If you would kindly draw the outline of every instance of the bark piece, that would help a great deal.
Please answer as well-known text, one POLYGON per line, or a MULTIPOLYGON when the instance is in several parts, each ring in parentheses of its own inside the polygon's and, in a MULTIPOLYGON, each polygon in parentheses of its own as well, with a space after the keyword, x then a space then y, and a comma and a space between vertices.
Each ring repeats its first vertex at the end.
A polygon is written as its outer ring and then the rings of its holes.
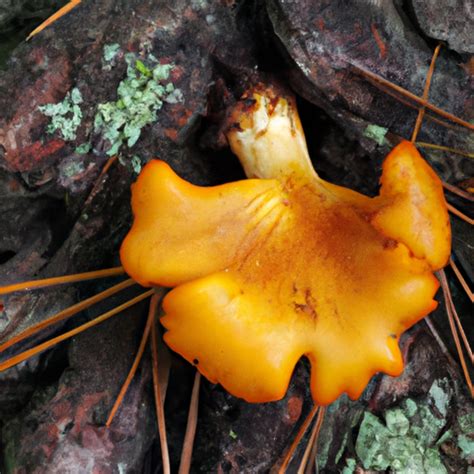
POLYGON ((472 4, 469 0, 452 0, 439 3, 426 0, 411 0, 411 2, 417 21, 425 34, 431 38, 447 42, 450 48, 460 53, 474 53, 474 35, 472 26, 474 19, 474 12, 472 4))
MULTIPOLYGON (((369 152, 377 145, 392 146, 385 140, 387 131, 409 139, 417 116, 417 111, 403 105, 367 81, 355 68, 361 67, 379 75, 420 96, 423 89, 432 51, 418 34, 405 13, 396 6, 395 2, 372 2, 360 0, 354 2, 297 0, 293 2, 281 2, 277 0, 267 0, 266 5, 275 33, 288 56, 291 83, 296 91, 313 103, 321 107, 342 124, 347 133, 357 137, 369 152), (382 134, 377 139, 370 132, 377 127, 382 134)), ((469 68, 460 68, 458 61, 448 50, 444 50, 437 63, 429 98, 432 103, 468 121, 472 118, 472 87, 468 80, 469 68)), ((447 128, 425 118, 419 140, 469 150, 469 131, 457 127, 447 128)), ((445 179, 463 179, 466 175, 466 167, 472 171, 472 160, 454 155, 443 154, 441 159, 434 154, 429 154, 436 168, 445 179)))

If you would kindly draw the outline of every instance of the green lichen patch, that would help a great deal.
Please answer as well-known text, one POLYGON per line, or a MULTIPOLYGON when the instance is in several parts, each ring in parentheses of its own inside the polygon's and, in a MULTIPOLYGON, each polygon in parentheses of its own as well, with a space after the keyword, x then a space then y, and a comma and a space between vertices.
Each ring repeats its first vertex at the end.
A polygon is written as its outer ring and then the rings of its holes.
MULTIPOLYGON (((346 448, 349 433, 347 432, 346 432, 343 437, 340 448, 336 454, 334 462, 336 463, 334 464, 338 464, 346 448)), ((327 463, 327 458, 326 461, 327 463)))
POLYGON ((365 412, 356 443, 356 452, 365 469, 385 470, 389 469, 398 473, 420 473, 445 474, 447 470, 442 462, 440 453, 438 449, 441 439, 441 433, 446 424, 447 410, 451 396, 449 385, 445 379, 435 381, 426 399, 417 402, 408 398, 400 407, 388 410, 384 413, 385 423, 376 416, 369 412, 365 412))
POLYGON ((47 128, 47 132, 51 134, 59 132, 64 140, 69 141, 75 140, 77 130, 81 123, 83 115, 79 105, 83 102, 82 96, 78 88, 73 88, 65 97, 63 101, 55 104, 47 104, 39 107, 39 110, 45 115, 50 118, 50 122, 47 128))
POLYGON ((61 173, 64 177, 71 178, 83 172, 84 172, 84 164, 81 162, 71 162, 62 166, 61 173))
POLYGON ((352 458, 347 458, 346 461, 346 467, 345 465, 342 471, 342 474, 353 474, 354 471, 356 467, 356 460, 352 458))
POLYGON ((138 175, 141 171, 142 165, 142 161, 139 156, 135 155, 134 155, 131 160, 131 165, 134 172, 138 175))
POLYGON ((445 417, 448 411, 449 401, 451 397, 451 392, 448 381, 444 378, 445 379, 436 380, 430 388, 429 395, 433 401, 434 405, 440 414, 445 417))
POLYGON ((404 414, 403 410, 399 409, 394 409, 386 412, 385 419, 387 428, 390 433, 395 436, 403 436, 407 434, 409 430, 410 424, 408 419, 404 414))
POLYGON ((97 105, 98 109, 94 122, 94 129, 96 133, 101 133, 110 143, 110 147, 107 151, 108 156, 112 156, 118 153, 125 144, 129 148, 134 146, 139 138, 143 128, 157 120, 157 113, 162 107, 164 102, 176 103, 183 100, 181 92, 169 80, 170 71, 174 68, 174 64, 160 64, 150 55, 146 61, 137 60, 134 54, 127 54, 125 58, 128 65, 126 78, 120 82, 117 91, 117 100, 97 105))
POLYGON ((460 417, 458 421, 461 433, 458 435, 457 442, 458 447, 461 449, 462 455, 464 459, 468 459, 470 461, 474 461, 474 413, 471 413, 460 417))
POLYGON ((366 128, 363 134, 365 137, 374 140, 380 147, 388 142, 385 137, 389 129, 373 124, 369 124, 366 128))
POLYGON ((80 145, 75 149, 75 153, 83 155, 88 153, 91 151, 92 145, 89 143, 87 142, 80 145))
POLYGON ((119 44, 117 43, 113 43, 115 44, 109 44, 111 45, 106 44, 103 49, 103 58, 105 62, 110 62, 114 59, 121 49, 119 44))

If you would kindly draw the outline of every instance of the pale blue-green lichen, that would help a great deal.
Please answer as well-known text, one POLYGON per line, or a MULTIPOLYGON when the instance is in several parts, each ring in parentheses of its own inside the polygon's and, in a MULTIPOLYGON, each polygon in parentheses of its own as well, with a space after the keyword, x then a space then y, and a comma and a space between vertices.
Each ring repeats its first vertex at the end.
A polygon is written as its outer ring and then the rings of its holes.
POLYGON ((373 140, 380 146, 388 143, 385 137, 389 129, 374 124, 370 124, 365 129, 363 134, 365 137, 373 140))
POLYGON ((80 145, 75 149, 75 153, 80 154, 86 154, 90 152, 92 147, 92 145, 88 142, 87 142, 80 145))
POLYGON ((97 113, 94 122, 94 130, 102 135, 111 144, 106 153, 110 156, 117 154, 125 144, 130 148, 134 146, 139 138, 143 128, 157 120, 157 113, 165 102, 175 103, 183 100, 182 94, 169 80, 170 71, 174 68, 174 64, 158 64, 154 58, 148 57, 147 63, 137 59, 133 54, 127 54, 125 58, 128 65, 126 78, 120 82, 117 91, 117 100, 110 102, 99 104, 97 113))
POLYGON ((108 45, 106 44, 103 49, 103 58, 105 62, 111 62, 116 56, 120 50, 121 49, 119 44, 117 43, 116 43, 108 45))
POLYGON ((70 178, 79 174, 83 172, 84 170, 84 164, 81 162, 70 162, 61 166, 61 174, 67 178, 70 178))
POLYGON ((46 130, 51 134, 59 132, 64 140, 69 141, 75 140, 77 130, 82 120, 82 111, 79 105, 83 102, 82 96, 78 88, 74 88, 69 92, 68 92, 63 101, 55 104, 47 104, 39 107, 39 110, 45 115, 51 119, 46 130))
POLYGON ((451 390, 448 381, 445 377, 444 379, 436 380, 432 385, 429 392, 429 395, 432 399, 436 408, 442 416, 446 416, 448 409, 449 401, 451 397, 451 390))
POLYGON ((469 413, 471 414, 464 415, 460 417, 458 421, 460 428, 463 433, 467 433, 472 432, 474 431, 474 413, 469 413))
POLYGON ((458 447, 461 449, 463 458, 470 461, 474 461, 474 413, 470 413, 461 417, 460 417, 458 421, 461 433, 458 435, 457 442, 458 447))
POLYGON ((138 175, 141 171, 142 166, 142 162, 139 156, 135 155, 131 158, 131 165, 134 172, 138 175))
POLYGON ((340 448, 339 449, 335 457, 334 462, 336 465, 339 462, 346 448, 349 432, 346 432, 343 437, 340 448))
MULTIPOLYGON (((324 423, 318 442, 318 465, 320 469, 324 469, 329 459, 330 450, 334 447, 334 440, 332 430, 324 428, 329 425, 333 416, 343 407, 349 403, 347 395, 343 395, 337 400, 329 406, 326 415, 326 420, 328 420, 328 424, 324 423)), ((346 418, 346 432, 343 436, 337 453, 333 462, 337 464, 340 460, 346 448, 349 437, 349 428, 355 428, 359 423, 363 413, 362 407, 359 409, 352 409, 350 412, 350 418, 346 418)))
POLYGON ((409 420, 405 415, 402 409, 395 408, 386 412, 385 416, 385 420, 387 428, 390 433, 395 436, 403 436, 407 434, 410 426, 409 420))
POLYGON ((384 414, 385 424, 376 416, 369 412, 365 412, 356 443, 356 452, 365 469, 388 470, 399 473, 420 473, 445 474, 447 470, 442 462, 441 455, 438 449, 442 439, 446 440, 446 436, 440 437, 442 431, 446 424, 446 419, 451 393, 447 380, 443 379, 434 382, 426 398, 417 402, 410 399, 406 400, 400 407, 387 410, 384 414))
POLYGON ((353 474, 354 471, 356 467, 356 460, 353 458, 347 458, 346 461, 346 466, 344 466, 344 467, 341 474, 353 474))
POLYGON ((446 430, 441 436, 436 443, 436 446, 439 446, 445 442, 453 438, 453 434, 452 430, 446 430))
POLYGON ((236 440, 238 437, 238 435, 232 430, 229 431, 229 436, 234 440, 236 440))

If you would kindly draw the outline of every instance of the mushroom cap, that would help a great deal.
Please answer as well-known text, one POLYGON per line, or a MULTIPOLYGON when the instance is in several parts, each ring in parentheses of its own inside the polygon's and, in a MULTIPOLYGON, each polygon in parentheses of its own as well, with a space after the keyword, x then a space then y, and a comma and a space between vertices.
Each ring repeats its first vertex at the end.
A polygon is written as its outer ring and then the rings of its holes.
POLYGON ((304 355, 311 361, 311 391, 316 404, 329 404, 345 392, 353 399, 359 397, 371 377, 379 371, 395 376, 401 374, 403 363, 398 344, 400 334, 437 307, 433 297, 439 285, 432 272, 445 264, 450 252, 449 220, 440 181, 411 143, 403 142, 392 151, 384 164, 379 197, 371 198, 323 181, 314 172, 281 174, 275 179, 251 179, 208 188, 195 186, 181 179, 164 162, 155 160, 146 165, 132 189, 133 226, 122 245, 120 258, 127 273, 143 286, 161 285, 174 287, 163 300, 165 340, 170 347, 192 363, 212 382, 220 383, 232 394, 252 402, 265 402, 283 398, 296 363, 304 355))

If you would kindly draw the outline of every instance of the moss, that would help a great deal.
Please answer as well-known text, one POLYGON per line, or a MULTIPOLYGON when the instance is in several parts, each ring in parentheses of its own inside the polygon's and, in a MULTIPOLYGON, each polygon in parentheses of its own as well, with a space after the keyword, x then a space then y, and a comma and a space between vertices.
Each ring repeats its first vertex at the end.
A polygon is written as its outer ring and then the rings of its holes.
POLYGON ((125 56, 128 65, 126 78, 120 82, 117 91, 117 100, 97 105, 98 109, 94 122, 94 131, 100 133, 110 142, 110 146, 106 153, 110 156, 117 154, 125 144, 129 148, 134 146, 140 137, 143 128, 157 120, 157 113, 162 107, 165 101, 175 103, 183 100, 182 92, 174 88, 172 83, 168 82, 170 71, 174 68, 173 64, 159 64, 155 58, 150 55, 146 61, 139 60, 131 53, 125 56))
POLYGON ((79 89, 73 88, 65 97, 63 101, 55 104, 47 104, 39 107, 39 110, 45 115, 50 118, 50 122, 47 128, 47 132, 51 134, 59 132, 64 140, 69 141, 75 140, 77 130, 81 123, 83 117, 81 108, 79 106, 83 100, 79 89))

